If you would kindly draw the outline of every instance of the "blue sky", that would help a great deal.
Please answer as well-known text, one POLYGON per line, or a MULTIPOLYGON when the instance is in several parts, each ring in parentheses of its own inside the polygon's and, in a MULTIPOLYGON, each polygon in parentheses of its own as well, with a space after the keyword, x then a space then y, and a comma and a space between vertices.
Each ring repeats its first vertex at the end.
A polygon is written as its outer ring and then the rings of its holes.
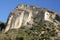
POLYGON ((0 21, 5 22, 6 22, 9 14, 18 4, 22 4, 33 5, 39 7, 45 8, 58 12, 60 12, 60 0, 0 0, 0 21))

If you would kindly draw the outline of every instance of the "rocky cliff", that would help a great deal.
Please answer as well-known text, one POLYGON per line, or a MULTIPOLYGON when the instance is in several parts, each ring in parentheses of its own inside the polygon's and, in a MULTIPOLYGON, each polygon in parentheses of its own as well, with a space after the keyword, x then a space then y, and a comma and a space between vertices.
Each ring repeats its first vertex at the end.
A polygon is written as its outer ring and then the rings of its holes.
POLYGON ((31 28, 33 23, 34 24, 35 24, 34 21, 37 22, 44 20, 42 21, 48 21, 53 23, 57 25, 60 24, 60 14, 59 14, 56 12, 54 12, 50 10, 43 8, 39 8, 34 6, 24 5, 18 5, 10 14, 8 18, 6 27, 5 32, 6 32, 10 29, 17 29, 23 26, 29 28, 31 28))
POLYGON ((45 8, 41 8, 33 6, 25 5, 18 5, 9 15, 6 23, 7 24, 0 22, 0 30, 1 30, 3 31, 0 31, 0 40, 60 40, 60 14, 56 12, 49 10, 45 8), (3 30, 1 29, 6 29, 4 30, 3 30), (7 28, 5 28, 5 27, 6 27, 7 28))

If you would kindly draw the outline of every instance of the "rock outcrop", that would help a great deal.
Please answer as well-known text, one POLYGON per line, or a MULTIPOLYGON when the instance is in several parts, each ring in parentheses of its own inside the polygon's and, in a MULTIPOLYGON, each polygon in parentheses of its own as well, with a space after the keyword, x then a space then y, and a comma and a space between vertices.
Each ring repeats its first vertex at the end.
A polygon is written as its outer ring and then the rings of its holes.
POLYGON ((44 20, 42 21, 48 21, 53 23, 57 25, 60 24, 60 14, 59 14, 56 12, 54 12, 50 10, 43 8, 39 8, 34 6, 22 5, 18 5, 10 14, 8 18, 6 27, 5 32, 6 32, 10 29, 17 29, 22 27, 23 26, 29 28, 31 28, 34 23, 35 25, 34 21, 37 22, 44 20))

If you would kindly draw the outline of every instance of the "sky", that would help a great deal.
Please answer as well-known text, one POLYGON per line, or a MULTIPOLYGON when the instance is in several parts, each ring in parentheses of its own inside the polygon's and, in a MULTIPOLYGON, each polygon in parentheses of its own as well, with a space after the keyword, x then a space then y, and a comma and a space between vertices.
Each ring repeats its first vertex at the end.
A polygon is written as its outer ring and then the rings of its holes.
POLYGON ((5 22, 6 22, 9 15, 12 10, 14 10, 14 7, 15 9, 17 5, 20 4, 30 5, 31 7, 31 5, 39 7, 46 8, 50 10, 52 10, 60 13, 60 0, 0 0, 0 21, 5 22))

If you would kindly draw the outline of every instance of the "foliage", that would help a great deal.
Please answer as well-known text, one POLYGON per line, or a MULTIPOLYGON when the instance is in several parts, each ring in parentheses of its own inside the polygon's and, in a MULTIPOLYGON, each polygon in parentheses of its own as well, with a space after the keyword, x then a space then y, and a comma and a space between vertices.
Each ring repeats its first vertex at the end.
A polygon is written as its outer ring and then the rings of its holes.
POLYGON ((57 36, 57 33, 55 28, 56 28, 53 23, 45 22, 40 21, 38 24, 36 21, 32 28, 26 29, 23 28, 15 30, 13 30, 15 29, 11 30, 5 34, 1 33, 0 34, 0 40, 52 40, 53 37, 57 36))
POLYGON ((1 32, 3 28, 4 30, 5 26, 5 23, 4 22, 0 22, 0 30, 1 32))

